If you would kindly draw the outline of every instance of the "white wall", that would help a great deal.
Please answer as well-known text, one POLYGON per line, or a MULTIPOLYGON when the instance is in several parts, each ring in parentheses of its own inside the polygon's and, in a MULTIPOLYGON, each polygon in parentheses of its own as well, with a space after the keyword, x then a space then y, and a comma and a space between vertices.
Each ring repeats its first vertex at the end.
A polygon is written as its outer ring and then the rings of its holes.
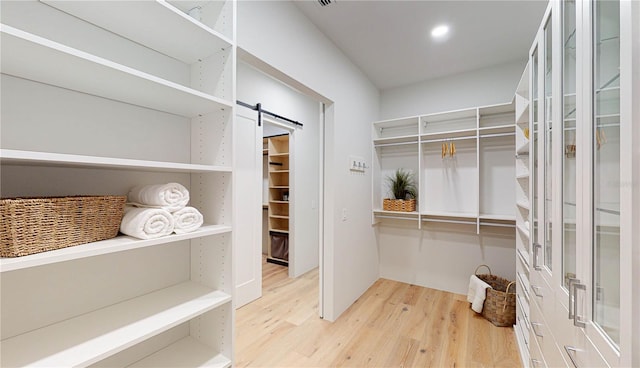
MULTIPOLYGON (((320 198, 319 190, 320 126, 319 117, 320 103, 313 99, 268 76, 245 63, 239 63, 237 70, 237 99, 252 104, 261 103, 264 109, 300 122, 304 125, 293 132, 293 148, 291 186, 291 221, 296 229, 291 234, 290 264, 289 273, 290 277, 296 277, 318 267, 319 217, 318 205, 320 198)), ((264 135, 287 133, 284 129, 264 123, 264 135)))
POLYGON ((325 130, 326 150, 325 154, 324 271, 322 282, 324 286, 324 319, 334 320, 356 300, 379 277, 378 266, 379 261, 373 231, 370 224, 371 200, 370 171, 363 175, 352 175, 348 169, 348 155, 370 157, 370 123, 378 119, 379 105, 379 92, 356 66, 349 60, 321 33, 307 20, 291 2, 277 1, 240 1, 238 5, 238 45, 242 50, 258 59, 266 66, 299 84, 296 88, 313 91, 327 103, 325 130), (347 214, 346 220, 342 222, 341 215, 343 211, 347 214))
MULTIPOLYGON (((480 264, 487 264, 491 269, 493 274, 515 281, 515 241, 513 229, 494 228, 482 231, 481 235, 477 235, 475 225, 423 223, 420 231, 414 221, 386 220, 377 226, 376 230, 381 262, 380 263, 380 277, 466 295, 470 276, 480 264)), ((478 273, 487 273, 485 268, 481 268, 478 273)))
POLYGON ((516 87, 527 62, 523 57, 523 60, 473 71, 426 81, 402 87, 382 91, 381 96, 380 120, 455 110, 471 107, 496 104, 510 102, 514 96, 516 87))

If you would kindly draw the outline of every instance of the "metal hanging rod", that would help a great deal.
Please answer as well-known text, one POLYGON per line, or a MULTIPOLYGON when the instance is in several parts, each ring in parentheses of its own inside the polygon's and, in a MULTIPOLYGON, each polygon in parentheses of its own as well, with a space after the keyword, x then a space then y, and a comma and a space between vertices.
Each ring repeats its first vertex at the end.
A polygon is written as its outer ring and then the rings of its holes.
POLYGON ((375 147, 381 147, 394 146, 407 145, 418 144, 418 141, 413 141, 409 142, 404 142, 392 143, 374 144, 375 147))
POLYGON ((497 223, 487 222, 480 222, 480 225, 483 226, 489 226, 500 227, 504 227, 515 228, 516 226, 517 225, 513 224, 497 223))
POLYGON ((422 218, 422 221, 431 222, 447 223, 458 224, 476 225, 478 223, 475 221, 453 220, 441 219, 429 218, 422 218))
POLYGON ((421 143, 429 143, 442 142, 446 142, 460 140, 476 139, 478 137, 474 135, 474 136, 461 137, 443 138, 439 139, 423 140, 419 142, 421 143))
POLYGON ((249 108, 259 113, 258 118, 258 126, 262 126, 262 121, 261 114, 266 114, 280 120, 283 120, 291 124, 301 127, 303 127, 303 124, 275 113, 262 109, 261 103, 257 103, 256 105, 252 105, 242 101, 238 100, 237 99, 236 103, 241 106, 249 108))
POLYGON ((405 125, 398 125, 394 126, 382 127, 379 128, 379 132, 381 133, 386 130, 403 129, 413 129, 413 124, 407 124, 405 125))
POLYGON ((480 135, 480 138, 487 138, 498 137, 507 136, 511 136, 515 135, 515 132, 511 132, 509 133, 498 133, 494 134, 480 135))

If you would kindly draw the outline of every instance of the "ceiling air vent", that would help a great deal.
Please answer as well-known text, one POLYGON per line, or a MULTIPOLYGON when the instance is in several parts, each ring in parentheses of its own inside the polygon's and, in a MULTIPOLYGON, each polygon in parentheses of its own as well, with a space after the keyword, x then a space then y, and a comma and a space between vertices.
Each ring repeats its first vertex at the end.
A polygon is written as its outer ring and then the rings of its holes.
POLYGON ((331 4, 332 2, 332 0, 318 0, 318 2, 319 2, 321 6, 326 6, 331 4))

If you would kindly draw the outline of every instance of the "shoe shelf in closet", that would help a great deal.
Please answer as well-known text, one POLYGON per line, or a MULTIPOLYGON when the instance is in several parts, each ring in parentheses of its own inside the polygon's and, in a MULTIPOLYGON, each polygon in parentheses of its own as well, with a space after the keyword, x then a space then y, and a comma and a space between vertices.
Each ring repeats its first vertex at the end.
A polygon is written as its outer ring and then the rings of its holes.
POLYGON ((516 122, 515 137, 515 199, 516 246, 516 324, 514 328, 521 356, 524 362, 529 362, 529 340, 531 335, 532 327, 530 323, 529 275, 530 265, 530 232, 529 228, 531 201, 529 187, 530 174, 529 147, 529 122, 530 118, 529 89, 529 65, 527 64, 517 88, 514 98, 516 122))
MULTIPOLYGON (((376 223, 382 220, 408 220, 417 221, 419 217, 419 211, 406 212, 402 211, 391 211, 383 209, 383 199, 393 197, 387 178, 393 176, 398 169, 402 169, 413 174, 417 185, 419 180, 418 149, 419 132, 418 117, 410 117, 376 122, 372 124, 373 158, 372 156, 374 181, 372 201, 372 222, 376 223)), ((419 198, 416 199, 419 205, 419 198)))
POLYGON ((175 366, 232 366, 233 351, 233 306, 231 222, 231 130, 234 103, 234 1, 189 2, 203 7, 201 22, 185 15, 186 2, 151 1, 137 2, 3 2, 1 32, 3 95, 3 147, 0 151, 3 195, 66 195, 97 191, 123 195, 133 184, 179 181, 191 192, 191 204, 203 213, 206 225, 191 233, 143 241, 126 236, 0 261, 2 281, 2 366, 84 366, 92 364, 114 366, 159 366, 158 362, 175 366), (19 102, 5 109, 4 101, 19 102))

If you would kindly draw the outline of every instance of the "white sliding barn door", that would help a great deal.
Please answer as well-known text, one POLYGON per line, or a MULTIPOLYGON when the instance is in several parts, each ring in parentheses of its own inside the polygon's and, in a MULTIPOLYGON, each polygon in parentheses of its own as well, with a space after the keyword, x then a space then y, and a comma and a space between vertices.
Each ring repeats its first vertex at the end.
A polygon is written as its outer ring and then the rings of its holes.
POLYGON ((233 193, 234 203, 234 238, 235 282, 236 288, 235 307, 238 308, 252 301, 261 297, 262 279, 262 189, 262 126, 258 126, 258 112, 238 106, 236 110, 236 116, 234 124, 234 150, 233 155, 235 163, 233 193))

